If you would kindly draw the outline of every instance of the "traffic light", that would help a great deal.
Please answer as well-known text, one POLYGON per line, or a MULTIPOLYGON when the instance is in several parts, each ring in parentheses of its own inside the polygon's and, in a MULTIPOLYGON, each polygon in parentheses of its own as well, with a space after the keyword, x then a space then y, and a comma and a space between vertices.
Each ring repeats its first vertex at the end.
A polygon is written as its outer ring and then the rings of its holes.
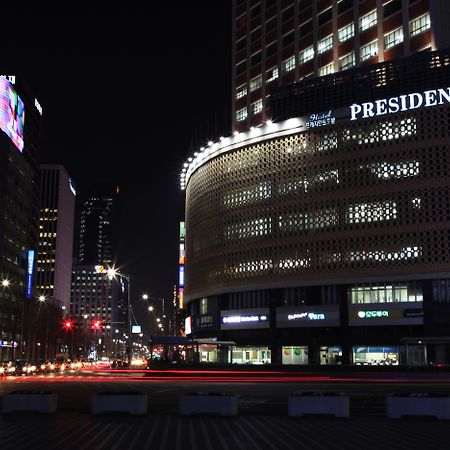
POLYGON ((94 320, 92 326, 93 329, 96 330, 100 330, 102 326, 102 324, 100 320, 94 320))
POLYGON ((65 320, 64 323, 64 329, 67 331, 69 331, 73 329, 73 321, 69 320, 65 320))

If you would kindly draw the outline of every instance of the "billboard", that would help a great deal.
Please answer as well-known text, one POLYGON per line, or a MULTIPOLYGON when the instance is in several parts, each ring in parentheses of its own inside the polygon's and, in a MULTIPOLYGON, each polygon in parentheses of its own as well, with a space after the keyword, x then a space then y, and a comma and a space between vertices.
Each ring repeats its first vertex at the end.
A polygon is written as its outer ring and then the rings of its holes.
POLYGON ((141 326, 139 325, 132 325, 132 334, 141 334, 142 330, 141 332, 141 326))
POLYGON ((25 116, 24 104, 17 94, 10 81, 6 78, 0 77, 0 128, 12 141, 20 152, 23 152, 24 142, 24 114, 25 116))
POLYGON ((339 305, 316 305, 318 306, 303 307, 279 307, 276 311, 276 323, 278 328, 309 327, 321 327, 340 326, 340 320, 339 305))
POLYGON ((27 263, 26 284, 26 297, 27 299, 31 299, 32 295, 32 279, 34 266, 34 262, 35 254, 34 250, 29 250, 27 253, 27 263))

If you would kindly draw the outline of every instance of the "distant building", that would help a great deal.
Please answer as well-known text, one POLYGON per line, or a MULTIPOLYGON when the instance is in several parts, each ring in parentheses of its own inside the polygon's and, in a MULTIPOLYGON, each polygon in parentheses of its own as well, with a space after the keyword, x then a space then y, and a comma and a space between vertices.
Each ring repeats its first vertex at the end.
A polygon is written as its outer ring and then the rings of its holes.
POLYGON ((76 191, 72 180, 64 167, 60 165, 40 165, 40 211, 38 256, 36 268, 36 288, 39 294, 57 302, 69 310, 72 271, 75 200, 76 191))
POLYGON ((81 343, 77 348, 82 348, 81 353, 87 357, 95 352, 96 357, 125 353, 129 326, 128 302, 129 298, 129 276, 119 273, 114 277, 108 277, 108 269, 116 267, 117 248, 118 202, 119 187, 107 184, 96 184, 91 187, 82 207, 81 214, 79 248, 79 261, 73 268, 70 313, 76 324, 75 330, 79 334, 81 330, 85 330, 86 341, 81 343), (99 328, 95 327, 95 323, 100 323, 99 328), (100 345, 98 339, 103 340, 100 345))
POLYGON ((96 184, 91 187, 86 200, 84 201, 81 212, 79 254, 79 264, 83 265, 88 264, 94 264, 113 265, 116 257, 115 252, 117 243, 116 236, 118 221, 117 215, 118 209, 118 201, 119 187, 106 184, 96 184))
POLYGON ((39 190, 39 174, 38 163, 40 155, 40 137, 42 109, 23 79, 12 76, 0 76, 0 166, 0 360, 23 356, 32 337, 37 316, 32 322, 28 321, 35 294, 33 286, 34 282, 36 255, 38 244, 39 190))
POLYGON ((70 316, 75 322, 76 343, 75 352, 80 356, 87 357, 95 355, 96 357, 113 355, 117 356, 124 355, 129 331, 128 313, 129 285, 129 277, 125 275, 118 275, 114 277, 108 277, 105 266, 75 265, 73 269, 72 282, 72 292, 70 310, 70 316))
POLYGON ((450 8, 447 0, 367 0, 363 1, 349 0, 284 0, 233 0, 232 97, 232 118, 233 130, 244 131, 273 119, 269 100, 274 88, 288 85, 310 77, 322 76, 359 66, 387 61, 418 52, 450 47, 450 38, 447 25, 450 19, 450 8))

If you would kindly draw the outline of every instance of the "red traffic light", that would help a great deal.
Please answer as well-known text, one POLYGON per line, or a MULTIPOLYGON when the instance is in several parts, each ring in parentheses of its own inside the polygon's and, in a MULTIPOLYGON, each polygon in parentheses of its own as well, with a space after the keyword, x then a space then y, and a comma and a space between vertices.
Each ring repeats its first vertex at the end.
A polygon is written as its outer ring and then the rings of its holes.
POLYGON ((64 328, 67 330, 71 330, 73 327, 73 322, 70 320, 66 320, 64 323, 64 328))
POLYGON ((102 324, 100 320, 95 320, 92 325, 92 327, 96 330, 97 330, 101 329, 102 325, 102 324))

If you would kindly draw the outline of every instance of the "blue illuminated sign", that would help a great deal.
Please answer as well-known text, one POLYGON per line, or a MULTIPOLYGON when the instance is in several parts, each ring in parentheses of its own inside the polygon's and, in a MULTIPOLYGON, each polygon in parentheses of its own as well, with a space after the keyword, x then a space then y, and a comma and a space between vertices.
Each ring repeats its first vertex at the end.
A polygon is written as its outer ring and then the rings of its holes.
POLYGON ((28 259, 27 269, 26 290, 26 297, 27 299, 31 299, 32 295, 32 278, 34 265, 35 251, 33 250, 29 250, 28 252, 28 256, 27 261, 28 259))
POLYGON ((179 287, 184 287, 184 266, 180 266, 179 269, 179 287))

